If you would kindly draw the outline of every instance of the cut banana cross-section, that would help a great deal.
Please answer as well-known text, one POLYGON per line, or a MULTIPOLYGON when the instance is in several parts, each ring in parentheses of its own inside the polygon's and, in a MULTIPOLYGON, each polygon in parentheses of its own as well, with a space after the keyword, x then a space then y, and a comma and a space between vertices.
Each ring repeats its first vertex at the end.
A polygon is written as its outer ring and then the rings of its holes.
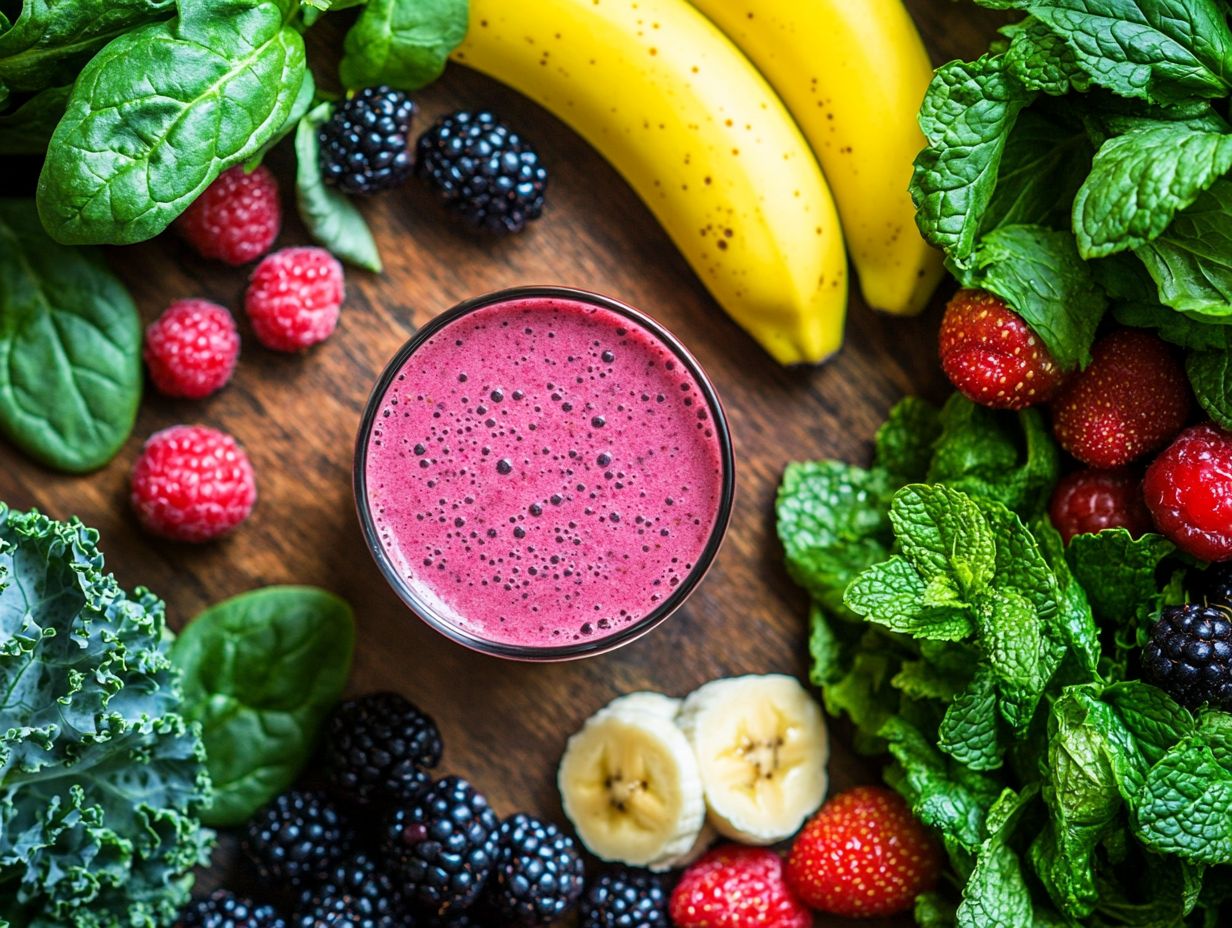
POLYGON ((723 679, 702 686, 685 700, 678 722, 695 750, 712 822, 721 834, 747 844, 770 844, 791 836, 801 827, 805 818, 820 806, 827 784, 828 737, 818 705, 797 680, 784 674, 723 679))
POLYGON ((564 810, 585 846, 601 859, 664 870, 694 847, 705 821, 705 806, 697 762, 687 739, 671 719, 651 711, 617 707, 599 711, 569 740, 557 774, 564 810))

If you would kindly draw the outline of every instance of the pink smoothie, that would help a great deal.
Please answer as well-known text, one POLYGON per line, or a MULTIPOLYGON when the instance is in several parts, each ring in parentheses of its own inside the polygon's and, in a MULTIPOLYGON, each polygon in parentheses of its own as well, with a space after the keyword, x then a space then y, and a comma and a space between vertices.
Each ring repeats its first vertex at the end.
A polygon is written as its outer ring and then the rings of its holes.
POLYGON ((464 314, 430 336, 407 358, 380 399, 367 447, 364 475, 372 525, 393 568, 417 598, 447 622, 484 641, 534 648, 566 646, 615 634, 657 610, 688 577, 710 543, 723 508, 724 458, 713 414, 698 382, 677 354, 647 328, 610 309, 568 299, 535 298, 495 304, 464 314))

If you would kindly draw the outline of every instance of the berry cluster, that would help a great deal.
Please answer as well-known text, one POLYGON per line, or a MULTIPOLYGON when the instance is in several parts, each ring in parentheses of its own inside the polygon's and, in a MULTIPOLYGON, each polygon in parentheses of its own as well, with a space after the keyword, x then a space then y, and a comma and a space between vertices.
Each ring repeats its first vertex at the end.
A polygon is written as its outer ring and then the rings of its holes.
MULTIPOLYGON (((501 821, 481 793, 460 776, 431 777, 443 754, 442 739, 433 720, 404 698, 393 693, 376 693, 341 703, 330 718, 323 752, 326 783, 323 789, 295 789, 276 798, 245 826, 242 847, 264 885, 291 891, 279 900, 286 919, 273 908, 223 892, 193 903, 181 916, 180 928, 402 928, 406 925, 464 927, 468 925, 543 926, 554 924, 574 908, 584 891, 584 866, 575 841, 551 824, 521 813, 501 821)), ((607 902, 592 902, 592 911, 606 912, 607 902)), ((624 894, 618 912, 632 904, 624 894)), ((664 904, 662 888, 654 898, 664 904)))
POLYGON ((1151 332, 1133 329, 1112 330, 1094 343, 1089 363, 1067 375, 1036 332, 999 297, 985 291, 964 289, 951 300, 942 321, 939 340, 942 367, 959 391, 975 403, 994 408, 1018 410, 1046 403, 1057 443, 1081 465, 1057 484, 1050 506, 1050 518, 1067 543, 1074 535, 1120 527, 1137 536, 1156 529, 1189 555, 1208 561, 1232 560, 1232 434, 1209 422, 1186 427, 1195 408, 1189 383, 1176 349, 1151 332), (1133 467, 1154 454, 1144 473, 1133 467))

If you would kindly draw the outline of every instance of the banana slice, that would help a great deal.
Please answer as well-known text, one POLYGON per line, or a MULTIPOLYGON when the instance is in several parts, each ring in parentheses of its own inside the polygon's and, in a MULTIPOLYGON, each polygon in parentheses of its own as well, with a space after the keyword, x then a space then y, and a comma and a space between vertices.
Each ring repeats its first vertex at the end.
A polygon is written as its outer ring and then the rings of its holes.
POLYGON ((710 822, 706 820, 694 843, 685 853, 659 859, 650 863, 646 868, 656 872, 661 872, 684 868, 698 860, 718 839, 718 832, 710 822))
POLYGON ((819 807, 827 787, 828 736, 818 705, 794 677, 777 674, 720 679, 702 686, 685 700, 678 721, 695 751, 712 822, 721 834, 743 843, 768 845, 791 836, 801 827, 805 818, 819 807))
POLYGON ((606 712, 628 710, 643 711, 674 722, 683 704, 683 700, 652 691, 640 691, 627 694, 615 699, 599 712, 606 712))
POLYGON ((661 870, 693 849, 705 822, 705 805, 697 761, 687 739, 673 721, 655 713, 631 708, 609 707, 595 714, 569 741, 557 772, 564 810, 584 845, 600 859, 661 870))

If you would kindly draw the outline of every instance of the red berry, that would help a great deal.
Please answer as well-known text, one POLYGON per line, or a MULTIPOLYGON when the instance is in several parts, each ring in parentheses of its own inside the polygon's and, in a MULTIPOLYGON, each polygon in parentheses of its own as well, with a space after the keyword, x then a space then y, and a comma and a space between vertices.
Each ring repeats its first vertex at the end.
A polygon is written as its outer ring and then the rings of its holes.
POLYGON ((180 425, 160 431, 149 438, 134 466, 131 479, 131 501, 141 525, 154 534, 179 541, 200 542, 212 539, 233 529, 248 517, 256 500, 255 477, 246 454, 230 435, 207 427, 180 425))
POLYGON ((219 390, 228 382, 235 368, 240 346, 239 338, 232 315, 224 308, 206 300, 188 299, 175 301, 146 329, 143 355, 154 386, 163 394, 174 397, 201 398, 219 390))
POLYGON ((1143 486, 1146 503, 1160 532, 1190 555, 1206 561, 1232 561, 1232 433, 1209 423, 1186 429, 1156 458, 1147 471, 1143 486))
POLYGON ((1090 469, 1071 473, 1060 481, 1053 492, 1049 510, 1051 521, 1066 543, 1076 534, 1097 533, 1107 528, 1123 527, 1136 537, 1152 530, 1151 518, 1143 500, 1140 481, 1129 469, 1099 470, 1090 469))
POLYGON ((784 880, 782 859, 769 849, 724 845, 709 852, 686 870, 671 896, 670 915, 675 928, 807 928, 812 925, 812 917, 801 901, 794 896, 784 880))
POLYGON ((939 351, 943 370, 958 390, 975 403, 995 408, 1021 409, 1048 399, 1060 385, 1063 374, 1050 352, 1026 323, 999 297, 982 290, 962 289, 950 300, 942 321, 939 336, 939 351))
POLYGON ((273 350, 291 352, 305 349, 327 338, 336 326, 345 291, 342 265, 326 250, 314 247, 295 247, 283 249, 268 256, 253 271, 245 299, 245 307, 256 335, 263 345, 273 350))
POLYGON ((899 795, 884 787, 868 786, 853 788, 830 799, 805 826, 792 847, 787 864, 788 884, 805 903, 821 911, 849 917, 883 917, 910 910, 917 895, 931 889, 939 878, 942 860, 938 845, 899 795))
POLYGON ((1094 346, 1090 365, 1070 380, 1052 404, 1054 434, 1062 447, 1080 461, 1092 467, 1104 469, 1118 468, 1165 444, 1184 424, 1191 410, 1191 395, 1185 372, 1173 348, 1153 334, 1139 330, 1121 330, 1108 335, 1094 346))
POLYGON ((235 266, 253 261, 267 252, 278 235, 282 223, 278 184, 268 168, 260 166, 250 173, 245 172, 242 166, 236 166, 222 173, 187 209, 177 220, 176 229, 203 257, 219 259, 235 266))

